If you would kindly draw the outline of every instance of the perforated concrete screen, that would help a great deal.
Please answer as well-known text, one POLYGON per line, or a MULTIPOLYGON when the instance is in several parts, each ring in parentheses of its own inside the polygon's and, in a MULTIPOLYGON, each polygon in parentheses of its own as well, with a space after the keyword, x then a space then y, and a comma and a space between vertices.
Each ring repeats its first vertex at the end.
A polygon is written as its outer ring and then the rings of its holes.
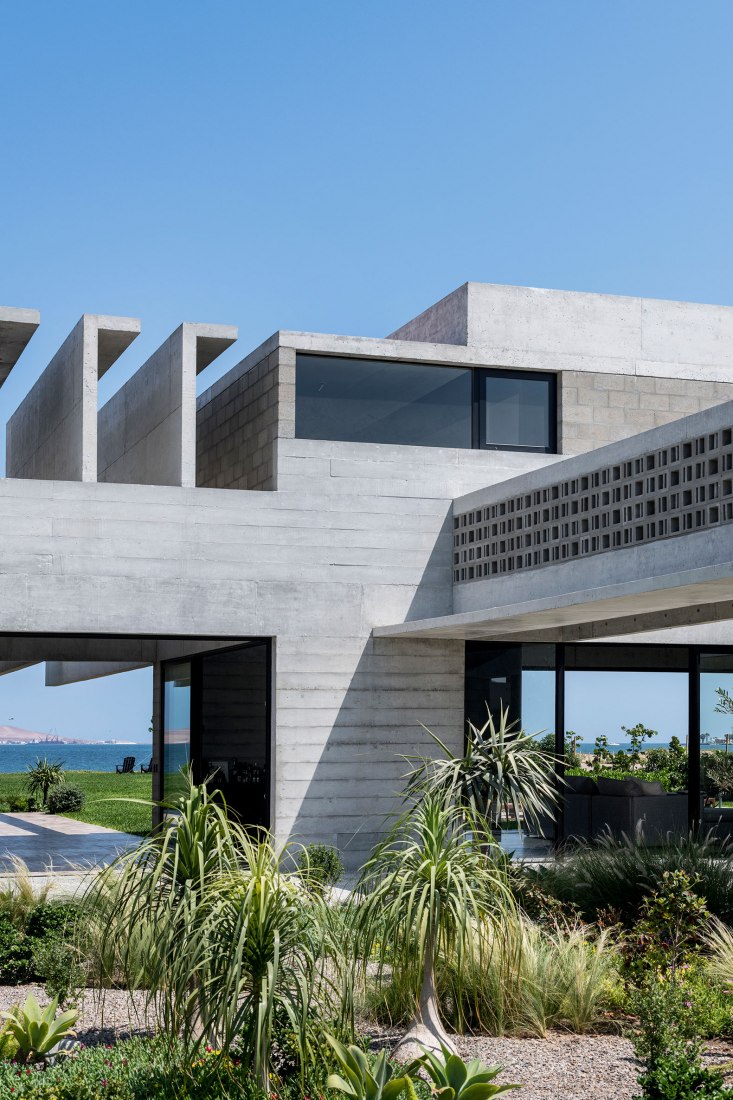
POLYGON ((613 549, 654 541, 733 522, 733 428, 727 427, 597 468, 577 476, 454 516, 454 581, 459 583, 589 556, 613 549))

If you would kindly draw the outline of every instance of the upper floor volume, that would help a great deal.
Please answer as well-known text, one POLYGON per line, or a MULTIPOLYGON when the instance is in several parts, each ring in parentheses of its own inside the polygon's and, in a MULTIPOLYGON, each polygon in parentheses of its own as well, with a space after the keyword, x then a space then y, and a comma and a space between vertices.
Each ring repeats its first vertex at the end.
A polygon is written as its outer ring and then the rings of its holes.
MULTIPOLYGON (((299 439, 317 446, 402 447, 484 452, 491 481, 623 439, 733 398, 733 308, 594 294, 466 283, 385 339, 278 331, 197 398, 196 376, 238 338, 232 326, 184 323, 98 410, 97 380, 136 338, 141 324, 133 318, 84 315, 12 416, 7 431, 7 476, 16 478, 239 489, 274 490, 286 482, 290 453, 299 439)), ((38 320, 29 310, 0 312, 0 374, 10 369, 38 320)))

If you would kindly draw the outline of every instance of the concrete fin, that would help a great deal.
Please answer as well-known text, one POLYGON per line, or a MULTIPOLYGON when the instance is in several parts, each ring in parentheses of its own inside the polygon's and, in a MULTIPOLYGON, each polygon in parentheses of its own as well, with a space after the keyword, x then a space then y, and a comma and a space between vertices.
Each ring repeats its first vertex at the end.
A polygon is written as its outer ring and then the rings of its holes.
POLYGON ((84 314, 39 378, 8 421, 6 432, 7 476, 13 478, 94 482, 97 478, 97 429, 98 379, 140 333, 140 321, 133 318, 84 314))
POLYGON ((171 485, 193 487, 196 483, 196 376, 237 339, 237 329, 231 326, 191 323, 183 323, 112 397, 99 412, 98 447, 99 481, 135 484, 171 485))
POLYGON ((0 386, 2 385, 38 327, 40 322, 40 314, 37 310, 8 307, 0 307, 0 386))

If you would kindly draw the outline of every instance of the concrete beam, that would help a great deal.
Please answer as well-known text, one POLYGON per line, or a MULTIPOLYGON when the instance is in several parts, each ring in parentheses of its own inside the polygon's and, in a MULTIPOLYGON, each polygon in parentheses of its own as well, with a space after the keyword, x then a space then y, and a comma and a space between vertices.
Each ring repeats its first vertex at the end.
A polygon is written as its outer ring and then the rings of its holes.
POLYGON ((0 661, 0 676, 4 676, 31 666, 38 662, 30 661, 0 661))
POLYGON ((8 422, 6 434, 7 476, 13 478, 94 482, 97 478, 97 404, 98 381, 141 331, 138 319, 84 314, 8 422))
POLYGON ((8 307, 0 307, 0 387, 4 382, 38 327, 40 322, 40 314, 37 310, 8 307))
POLYGON ((99 412, 98 451, 98 480, 107 482, 168 485, 191 487, 196 485, 196 376, 237 339, 237 328, 230 326, 183 323, 128 381, 116 393, 99 412))
POLYGON ((147 667, 151 667, 152 662, 115 662, 93 661, 79 662, 57 661, 46 661, 45 666, 45 687, 51 687, 62 686, 114 675, 147 667))

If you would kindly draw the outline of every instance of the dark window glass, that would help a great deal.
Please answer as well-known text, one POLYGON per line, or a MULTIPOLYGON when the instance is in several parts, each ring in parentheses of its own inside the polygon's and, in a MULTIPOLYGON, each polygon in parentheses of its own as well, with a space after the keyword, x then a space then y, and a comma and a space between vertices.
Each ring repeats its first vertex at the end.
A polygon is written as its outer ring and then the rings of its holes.
POLYGON ((298 355, 296 371, 296 436, 300 438, 464 448, 472 447, 472 373, 470 369, 427 366, 401 362, 298 355))
POLYGON ((492 448, 550 451, 554 450, 555 421, 555 380, 553 375, 533 375, 488 371, 483 374, 483 387, 482 446, 492 448))

